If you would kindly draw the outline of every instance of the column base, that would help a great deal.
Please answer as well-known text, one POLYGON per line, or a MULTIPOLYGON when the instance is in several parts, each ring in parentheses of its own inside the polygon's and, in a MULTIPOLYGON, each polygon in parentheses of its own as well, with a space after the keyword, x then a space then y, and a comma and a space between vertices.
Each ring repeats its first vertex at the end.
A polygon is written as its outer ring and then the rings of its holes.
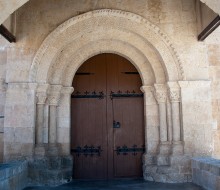
POLYGON ((38 146, 37 144, 34 150, 34 156, 37 157, 44 157, 46 155, 47 151, 47 145, 42 144, 38 144, 38 146))
POLYGON ((170 164, 170 155, 158 155, 157 158, 157 166, 169 166, 170 164))
POLYGON ((190 157, 183 155, 181 156, 171 156, 169 157, 170 161, 170 165, 156 165, 158 164, 147 165, 145 161, 144 163, 143 168, 143 174, 144 178, 146 181, 150 181, 166 183, 179 183, 192 182, 191 166, 190 157))
POLYGON ((47 154, 49 156, 58 156, 60 151, 59 152, 59 148, 58 144, 50 144, 48 145, 47 154))
POLYGON ((159 153, 161 155, 169 155, 171 152, 171 143, 168 141, 164 141, 160 142, 159 148, 160 146, 159 153))
POLYGON ((169 158, 170 154, 171 146, 170 142, 166 141, 164 142, 160 142, 159 151, 159 155, 157 157, 157 165, 160 166, 166 166, 170 165, 170 160, 169 158))
POLYGON ((173 141, 172 144, 172 155, 183 155, 184 153, 184 145, 183 141, 173 141))
POLYGON ((144 166, 145 165, 153 165, 157 164, 157 155, 156 154, 144 153, 144 154, 142 158, 144 166))

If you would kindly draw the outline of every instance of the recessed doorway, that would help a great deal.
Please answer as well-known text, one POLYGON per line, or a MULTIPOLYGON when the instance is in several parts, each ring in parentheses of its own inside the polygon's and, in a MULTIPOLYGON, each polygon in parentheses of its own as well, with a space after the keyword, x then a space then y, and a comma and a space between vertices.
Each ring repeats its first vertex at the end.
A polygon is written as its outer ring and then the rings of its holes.
POLYGON ((94 56, 85 62, 77 71, 73 81, 74 92, 71 97, 71 151, 74 158, 74 172, 73 177, 77 179, 101 179, 124 178, 131 178, 142 177, 142 156, 145 150, 144 141, 144 102, 143 95, 139 88, 143 85, 139 74, 135 67, 126 59, 118 55, 105 53, 94 56))

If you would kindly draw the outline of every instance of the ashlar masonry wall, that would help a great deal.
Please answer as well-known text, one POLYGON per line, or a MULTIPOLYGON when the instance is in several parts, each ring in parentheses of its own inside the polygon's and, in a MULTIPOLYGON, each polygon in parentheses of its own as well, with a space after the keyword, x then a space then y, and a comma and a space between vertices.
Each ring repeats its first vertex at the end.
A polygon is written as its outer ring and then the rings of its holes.
MULTIPOLYGON (((0 75, 6 86, 6 95, 4 113, 4 161, 27 157, 31 159, 34 154, 36 121, 40 122, 35 111, 40 109, 40 105, 44 104, 48 107, 44 111, 45 120, 49 119, 48 110, 53 109, 54 113, 58 115, 58 129, 60 136, 57 137, 58 141, 64 147, 61 154, 68 155, 69 139, 62 137, 68 134, 69 113, 61 113, 65 106, 69 105, 68 97, 73 89, 68 85, 72 79, 58 78, 53 78, 66 63, 64 60, 72 62, 66 69, 66 76, 72 76, 67 72, 72 71, 81 64, 80 60, 85 60, 96 53, 97 44, 101 50, 108 44, 111 51, 115 49, 125 55, 127 50, 127 57, 139 57, 135 60, 141 60, 139 70, 146 82, 145 87, 149 89, 148 93, 151 98, 150 102, 145 103, 153 107, 153 111, 145 109, 147 127, 151 130, 152 134, 147 134, 146 142, 149 149, 152 148, 152 154, 157 154, 159 138, 155 142, 151 141, 154 133, 158 133, 159 127, 159 102, 154 93, 156 81, 162 81, 166 89, 163 94, 167 94, 162 103, 167 103, 168 123, 172 123, 171 110, 177 108, 180 112, 180 125, 181 135, 179 139, 184 147, 184 155, 189 159, 194 156, 207 156, 218 155, 218 151, 214 148, 213 135, 212 103, 211 84, 209 76, 210 69, 209 64, 211 57, 209 52, 211 47, 205 43, 197 41, 197 27, 195 1, 191 0, 146 0, 132 1, 128 0, 120 1, 90 1, 52 0, 48 1, 42 0, 35 1, 31 0, 17 11, 17 43, 9 44, 5 42, 1 44, 0 55, 5 70, 0 75), (90 36, 86 29, 82 21, 75 28, 71 26, 65 28, 66 39, 62 36, 64 32, 59 25, 76 16, 91 11, 102 9, 109 9, 114 11, 103 11, 103 14, 93 12, 77 18, 84 19, 88 18, 101 30, 90 36), (38 60, 36 54, 45 39, 53 31, 58 27, 61 38, 49 48, 51 53, 47 53, 38 60), (156 33, 162 40, 152 44, 153 53, 147 57, 149 41, 141 41, 137 34, 150 37, 151 29, 144 31, 140 29, 145 26, 140 25, 146 19, 147 23, 151 23, 156 33), (40 66, 36 66, 37 74, 39 80, 30 80, 30 74, 33 70, 33 63, 34 57, 41 63, 47 64, 47 60, 53 60, 48 65, 49 70, 40 66), (174 82, 178 89, 177 98, 178 106, 172 105, 168 94, 170 86, 168 82, 174 82), (127 27, 128 23, 136 18, 140 27, 134 28, 136 24, 131 24, 129 32, 125 33, 120 27, 127 27), (75 43, 68 44, 68 39, 80 38, 72 33, 73 29, 77 35, 83 30, 82 38, 75 43), (162 64, 165 59, 169 60, 169 54, 175 61, 176 65, 169 64, 165 65, 162 64), (174 71, 180 78, 169 78, 169 71, 174 71), (44 83, 53 84, 43 91, 39 90, 44 83), (94 14, 104 15, 106 23, 98 17, 94 14), (106 31, 107 20, 110 24, 111 30, 106 31), (85 44, 89 41, 95 42, 99 39, 98 43, 85 44), (124 19, 124 25, 117 24, 124 19), (105 16, 111 13, 111 19, 105 16), (106 42, 104 39, 108 37, 112 37, 106 42), (162 49, 159 43, 165 43, 162 49), (54 89, 59 89, 58 93, 54 93, 54 89), (41 97, 36 96, 40 91, 41 97), (62 89, 68 93, 61 93, 62 89), (119 14, 121 18, 117 19, 119 14), (46 72, 50 73, 44 76, 46 72), (126 13, 126 11, 134 14, 126 13), (134 15, 129 17, 126 15, 134 15)), ((175 164, 176 173, 187 168, 188 174, 181 176, 181 181, 189 181, 190 169, 188 164, 179 166, 175 164)), ((147 154, 146 161, 153 161, 149 158, 147 154)), ((48 129, 46 123, 43 130, 48 129)), ((43 142, 47 141, 46 134, 43 142)))

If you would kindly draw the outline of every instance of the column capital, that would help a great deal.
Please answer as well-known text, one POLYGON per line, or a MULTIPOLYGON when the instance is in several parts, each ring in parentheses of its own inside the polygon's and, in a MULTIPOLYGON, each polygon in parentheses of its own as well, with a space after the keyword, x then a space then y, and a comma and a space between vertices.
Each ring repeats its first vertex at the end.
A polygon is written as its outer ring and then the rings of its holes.
POLYGON ((59 104, 60 98, 60 94, 55 94, 51 95, 48 95, 48 104, 51 106, 57 106, 59 104))
POLYGON ((47 98, 47 94, 43 92, 39 92, 36 94, 37 100, 37 104, 41 105, 45 104, 47 98))
POLYGON ((179 86, 178 82, 169 82, 167 83, 169 90, 169 98, 171 102, 180 102, 181 100, 180 86, 179 86))
POLYGON ((49 86, 49 84, 39 84, 37 88, 36 96, 37 98, 37 104, 41 105, 45 104, 47 97, 47 93, 49 86))
POLYGON ((61 93, 62 85, 50 85, 48 92, 48 101, 49 105, 52 105, 57 106, 59 103, 61 93))
POLYGON ((155 84, 154 86, 155 90, 154 91, 155 97, 158 103, 165 103, 167 99, 167 87, 163 84, 155 84))

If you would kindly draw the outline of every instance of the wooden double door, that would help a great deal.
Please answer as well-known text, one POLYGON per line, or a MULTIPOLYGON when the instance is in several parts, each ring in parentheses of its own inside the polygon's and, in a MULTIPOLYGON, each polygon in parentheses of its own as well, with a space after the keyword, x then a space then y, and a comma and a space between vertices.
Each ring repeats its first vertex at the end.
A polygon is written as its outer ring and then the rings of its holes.
POLYGON ((72 95, 71 107, 72 113, 71 151, 74 158, 74 172, 73 177, 79 179, 106 179, 126 177, 127 178, 142 177, 142 156, 144 152, 144 110, 143 95, 140 90, 141 84, 141 79, 135 67, 129 61, 122 57, 114 54, 100 54, 89 59, 80 67, 76 74, 73 82, 74 92, 72 95))

